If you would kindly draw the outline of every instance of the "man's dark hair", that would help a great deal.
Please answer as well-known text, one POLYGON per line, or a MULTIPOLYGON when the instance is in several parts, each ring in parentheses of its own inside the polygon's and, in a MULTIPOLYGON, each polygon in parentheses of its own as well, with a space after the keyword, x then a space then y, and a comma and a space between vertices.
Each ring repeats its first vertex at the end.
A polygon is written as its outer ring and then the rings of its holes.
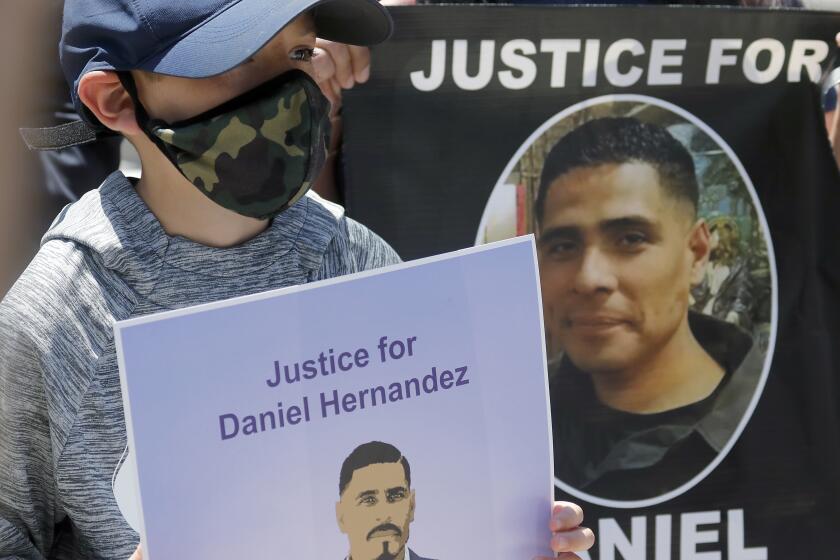
POLYGON ((634 118, 618 118, 610 117, 591 120, 565 135, 554 146, 545 158, 535 205, 535 213, 538 223, 542 222, 548 190, 554 180, 576 168, 632 162, 646 162, 656 169, 661 184, 671 196, 688 201, 696 213, 699 191, 693 158, 686 148, 664 128, 650 123, 644 123, 634 118))
POLYGON ((407 486, 411 486, 410 467, 408 461, 397 448, 390 444, 377 441, 373 441, 357 446, 344 461, 341 468, 339 482, 339 495, 341 495, 349 484, 353 474, 357 470, 374 464, 393 463, 400 463, 404 470, 407 486))

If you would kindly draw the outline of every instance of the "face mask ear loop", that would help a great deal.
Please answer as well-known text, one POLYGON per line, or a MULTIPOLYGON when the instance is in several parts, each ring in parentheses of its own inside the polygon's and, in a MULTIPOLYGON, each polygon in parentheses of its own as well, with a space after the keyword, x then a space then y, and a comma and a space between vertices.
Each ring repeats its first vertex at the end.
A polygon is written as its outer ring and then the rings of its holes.
POLYGON ((146 129, 149 121, 150 120, 148 114, 140 101, 138 91, 132 74, 128 71, 121 71, 117 73, 124 88, 133 102, 137 123, 141 128, 146 129))
POLYGON ((144 133, 177 168, 178 166, 176 161, 165 143, 153 133, 151 123, 152 121, 140 100, 137 88, 136 83, 130 71, 119 71, 117 74, 124 88, 133 102, 136 122, 144 133))

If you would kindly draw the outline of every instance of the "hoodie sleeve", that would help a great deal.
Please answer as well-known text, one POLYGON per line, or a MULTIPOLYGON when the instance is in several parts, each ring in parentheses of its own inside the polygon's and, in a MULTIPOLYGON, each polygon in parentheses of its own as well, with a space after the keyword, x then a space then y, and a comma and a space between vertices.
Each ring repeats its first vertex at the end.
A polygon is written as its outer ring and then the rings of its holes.
POLYGON ((344 218, 342 224, 350 249, 359 271, 367 270, 400 263, 402 262, 399 256, 393 248, 379 236, 368 228, 350 218, 344 218))
POLYGON ((76 422, 80 401, 90 385, 94 363, 99 347, 96 334, 103 329, 91 329, 91 317, 102 315, 99 304, 85 296, 92 286, 84 252, 75 249, 71 242, 52 241, 45 244, 0 304, 0 559, 40 559, 50 557, 59 537, 71 528, 57 480, 56 470, 69 434, 76 422))
MULTIPOLYGON (((31 303, 19 282, 0 304, 0 559, 40 560, 46 557, 52 544, 56 515, 56 492, 53 474, 53 457, 49 422, 45 396, 44 377, 40 366, 39 349, 27 329, 32 323, 26 309, 31 303)), ((37 293, 29 293, 29 297, 37 297, 37 293)))

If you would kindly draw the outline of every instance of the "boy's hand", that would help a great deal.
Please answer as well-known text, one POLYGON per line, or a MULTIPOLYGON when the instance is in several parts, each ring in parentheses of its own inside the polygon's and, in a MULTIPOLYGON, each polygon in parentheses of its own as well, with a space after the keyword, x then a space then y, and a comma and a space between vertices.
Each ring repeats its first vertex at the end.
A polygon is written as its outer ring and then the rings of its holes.
MULTIPOLYGON (((551 548, 556 554, 555 558, 566 560, 580 560, 574 552, 585 551, 592 547, 594 543, 594 534, 589 528, 579 527, 583 521, 583 512, 579 505, 568 502, 556 502, 553 507, 550 528, 552 533, 551 548)), ((546 557, 540 557, 534 560, 552 560, 546 557)))
POLYGON ((132 555, 129 560, 142 560, 143 557, 142 554, 141 546, 139 544, 136 550, 132 555))

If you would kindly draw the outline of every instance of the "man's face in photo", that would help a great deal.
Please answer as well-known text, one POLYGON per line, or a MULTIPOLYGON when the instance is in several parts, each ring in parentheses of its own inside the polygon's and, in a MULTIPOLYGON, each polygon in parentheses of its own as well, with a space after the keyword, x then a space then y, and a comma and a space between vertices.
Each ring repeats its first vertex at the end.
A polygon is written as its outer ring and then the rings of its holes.
POLYGON ((644 363, 664 347, 687 317, 690 286, 700 278, 708 253, 708 229, 702 221, 695 221, 692 205, 667 191, 662 185, 657 169, 649 163, 634 161, 574 168, 553 180, 549 185, 539 230, 538 248, 543 299, 547 329, 553 343, 558 344, 577 367, 592 374, 622 371, 644 363))
POLYGON ((415 501, 414 492, 409 489, 405 476, 405 472, 401 463, 378 463, 355 470, 336 507, 337 520, 341 531, 347 535, 350 545, 350 557, 354 560, 391 560, 398 557, 404 550, 409 537, 409 525, 413 521, 415 501))

